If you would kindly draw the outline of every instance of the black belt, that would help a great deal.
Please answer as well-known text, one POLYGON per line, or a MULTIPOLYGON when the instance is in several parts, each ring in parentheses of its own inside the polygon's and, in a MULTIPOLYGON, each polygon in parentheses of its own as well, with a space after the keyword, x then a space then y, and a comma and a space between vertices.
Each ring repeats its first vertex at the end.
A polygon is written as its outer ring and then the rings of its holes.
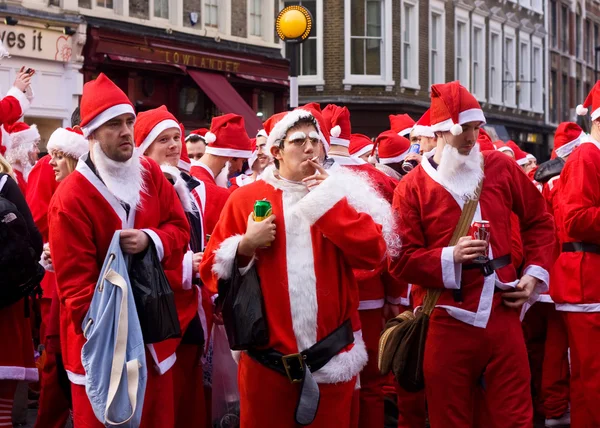
POLYGON ((247 352, 249 356, 261 364, 287 377, 293 383, 301 383, 301 390, 295 413, 295 419, 298 424, 305 425, 312 423, 316 415, 320 396, 318 386, 311 374, 320 369, 336 355, 346 347, 354 342, 354 337, 350 320, 348 320, 327 336, 309 348, 299 353, 286 355, 273 349, 261 350, 250 348, 247 352))
MULTIPOLYGON (((511 256, 512 255, 509 254, 490 260, 484 263, 474 263, 462 266, 464 270, 480 269, 484 277, 490 276, 496 270, 506 266, 511 263, 511 256)), ((456 302, 462 302, 462 289, 453 290, 453 297, 456 302)))
POLYGON ((595 244, 591 243, 579 242, 571 242, 569 243, 564 243, 562 246, 562 252, 584 252, 591 253, 600 254, 600 245, 595 244))

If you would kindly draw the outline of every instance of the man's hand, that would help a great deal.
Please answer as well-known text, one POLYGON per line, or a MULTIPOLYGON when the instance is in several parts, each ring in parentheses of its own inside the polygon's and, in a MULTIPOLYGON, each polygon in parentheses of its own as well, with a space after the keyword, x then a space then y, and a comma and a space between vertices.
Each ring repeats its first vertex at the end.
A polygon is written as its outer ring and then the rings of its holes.
POLYGON ((32 76, 32 75, 29 74, 25 72, 25 67, 23 66, 17 74, 16 81, 15 79, 14 85, 16 88, 23 92, 25 92, 28 87, 29 87, 32 76))
POLYGON ((517 309, 527 302, 531 296, 539 280, 532 276, 528 275, 524 275, 519 282, 515 288, 515 291, 511 291, 503 293, 502 294, 503 301, 506 306, 517 309))
POLYGON ((274 223, 275 217, 273 214, 261 222, 255 222, 251 213, 248 218, 247 228, 238 247, 238 254, 242 256, 252 257, 257 249, 266 246, 275 240, 276 227, 274 223))
POLYGON ((456 245, 455 245, 453 254, 454 256, 454 262, 462 264, 471 262, 478 257, 484 255, 487 249, 488 243, 483 240, 475 240, 471 237, 467 236, 465 237, 461 237, 456 245))
POLYGON ((421 155, 417 153, 410 153, 405 157, 404 161, 416 160, 419 163, 421 163, 422 159, 422 155, 421 155))
POLYGON ((203 255, 203 252, 197 252, 199 253, 194 253, 192 259, 193 275, 196 275, 199 271, 199 264, 201 263, 203 255))
POLYGON ((136 254, 140 253, 146 249, 149 245, 149 236, 144 232, 140 230, 136 229, 126 229, 121 231, 120 236, 120 242, 121 248, 125 253, 130 254, 136 254))
POLYGON ((396 317, 400 313, 400 309, 399 305, 397 305, 386 302, 383 307, 383 316, 386 322, 391 319, 396 317))
POLYGON ((318 163, 314 160, 310 159, 311 160, 306 161, 315 168, 316 172, 315 174, 305 178, 302 181, 308 186, 309 190, 319 185, 326 179, 330 176, 325 169, 318 163))

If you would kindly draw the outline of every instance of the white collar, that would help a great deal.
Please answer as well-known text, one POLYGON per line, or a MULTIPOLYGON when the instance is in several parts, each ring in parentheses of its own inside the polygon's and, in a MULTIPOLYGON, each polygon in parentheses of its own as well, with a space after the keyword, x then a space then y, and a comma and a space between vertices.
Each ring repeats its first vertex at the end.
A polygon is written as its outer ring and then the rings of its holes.
POLYGON ((363 165, 367 163, 362 159, 357 157, 349 156, 341 156, 333 154, 328 156, 333 159, 336 163, 342 166, 344 166, 363 165))

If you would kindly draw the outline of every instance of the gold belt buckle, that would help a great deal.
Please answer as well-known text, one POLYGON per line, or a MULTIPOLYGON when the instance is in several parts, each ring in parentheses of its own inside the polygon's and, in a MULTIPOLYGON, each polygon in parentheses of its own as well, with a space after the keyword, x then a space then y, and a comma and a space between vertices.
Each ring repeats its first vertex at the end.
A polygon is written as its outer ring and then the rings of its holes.
POLYGON ((304 371, 304 361, 303 356, 299 353, 294 354, 285 355, 281 357, 284 368, 286 372, 287 376, 291 383, 298 383, 302 382, 302 379, 293 379, 291 372, 292 368, 288 361, 293 360, 297 360, 302 374, 304 371))

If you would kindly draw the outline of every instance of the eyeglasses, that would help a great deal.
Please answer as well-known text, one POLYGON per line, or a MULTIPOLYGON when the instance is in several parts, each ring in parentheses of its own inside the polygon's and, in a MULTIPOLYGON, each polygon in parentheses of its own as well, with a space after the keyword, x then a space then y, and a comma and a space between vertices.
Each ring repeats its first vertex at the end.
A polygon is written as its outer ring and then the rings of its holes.
POLYGON ((293 140, 288 140, 289 143, 295 146, 300 147, 304 147, 307 141, 309 141, 310 142, 312 146, 317 146, 319 143, 319 138, 307 137, 305 138, 297 138, 293 140))

